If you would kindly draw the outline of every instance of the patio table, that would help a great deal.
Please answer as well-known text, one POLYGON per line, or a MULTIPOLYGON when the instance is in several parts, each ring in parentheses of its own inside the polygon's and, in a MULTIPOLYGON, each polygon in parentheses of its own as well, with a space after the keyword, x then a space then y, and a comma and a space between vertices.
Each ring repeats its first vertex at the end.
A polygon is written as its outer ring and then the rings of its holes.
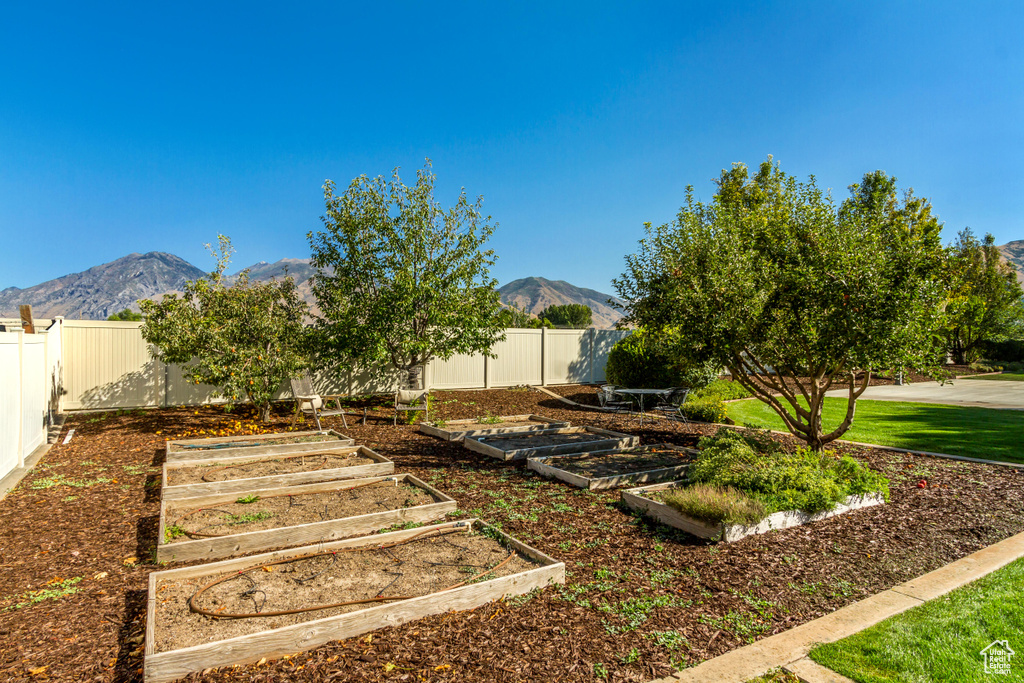
POLYGON ((644 402, 644 396, 658 396, 666 400, 674 389, 623 389, 615 388, 614 393, 626 396, 631 402, 635 402, 640 420, 641 427, 645 415, 644 402))

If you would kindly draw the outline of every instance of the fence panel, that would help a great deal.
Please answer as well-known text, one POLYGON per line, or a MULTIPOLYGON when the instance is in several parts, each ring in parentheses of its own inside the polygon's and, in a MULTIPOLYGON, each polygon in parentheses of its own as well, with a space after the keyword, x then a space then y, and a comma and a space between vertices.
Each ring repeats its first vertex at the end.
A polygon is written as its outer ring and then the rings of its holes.
POLYGON ((430 388, 439 389, 454 389, 483 388, 485 384, 485 356, 479 355, 458 354, 447 360, 436 359, 431 361, 428 368, 428 380, 430 388))
POLYGON ((21 418, 22 440, 21 457, 23 459, 45 441, 47 432, 47 409, 46 373, 46 337, 42 334, 24 334, 22 339, 21 360, 22 364, 21 377, 21 418))
POLYGON ((22 332, 0 332, 0 477, 4 476, 19 466, 20 453, 19 440, 21 421, 21 401, 19 336, 22 332))
POLYGON ((64 382, 63 377, 63 323, 61 318, 56 318, 45 331, 46 347, 45 355, 46 361, 45 373, 44 377, 46 386, 47 396, 48 424, 52 423, 53 417, 63 411, 64 382))
POLYGON ((536 385, 542 383, 542 330, 522 329, 509 329, 506 334, 506 339, 491 347, 497 358, 488 359, 488 385, 492 387, 512 386, 526 384, 536 385))
POLYGON ((590 365, 591 330, 550 330, 545 330, 544 357, 545 370, 544 381, 549 384, 578 383, 585 383, 590 381, 591 370, 590 365))
POLYGON ((150 358, 148 346, 142 338, 139 322, 87 321, 64 321, 65 380, 67 392, 65 403, 66 409, 106 409, 163 405, 164 377, 158 363, 150 358))

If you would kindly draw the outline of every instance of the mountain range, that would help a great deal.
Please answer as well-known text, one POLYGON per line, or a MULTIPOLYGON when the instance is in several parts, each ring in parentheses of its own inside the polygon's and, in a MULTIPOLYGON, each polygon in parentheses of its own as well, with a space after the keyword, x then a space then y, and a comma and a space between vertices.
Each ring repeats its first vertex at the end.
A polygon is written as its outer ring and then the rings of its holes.
MULTIPOLYGON (((151 252, 144 254, 133 253, 111 262, 22 289, 15 287, 0 290, 0 317, 18 317, 18 305, 30 304, 35 318, 47 318, 60 315, 71 319, 104 319, 127 308, 138 312, 139 299, 159 299, 168 293, 180 293, 185 283, 205 275, 203 271, 177 256, 162 252, 151 252)), ((567 282, 531 277, 510 282, 499 289, 503 303, 515 305, 535 314, 552 304, 584 303, 592 308, 594 326, 601 328, 612 327, 621 314, 606 304, 611 295, 573 286, 567 282)), ((296 280, 301 295, 311 306, 314 313, 318 312, 309 282, 315 271, 308 260, 284 258, 273 263, 261 262, 248 267, 250 280, 264 281, 289 275, 296 280)))
POLYGON ((1024 240, 1015 240, 999 247, 1002 254, 1007 260, 1016 266, 1018 282, 1024 287, 1024 240))

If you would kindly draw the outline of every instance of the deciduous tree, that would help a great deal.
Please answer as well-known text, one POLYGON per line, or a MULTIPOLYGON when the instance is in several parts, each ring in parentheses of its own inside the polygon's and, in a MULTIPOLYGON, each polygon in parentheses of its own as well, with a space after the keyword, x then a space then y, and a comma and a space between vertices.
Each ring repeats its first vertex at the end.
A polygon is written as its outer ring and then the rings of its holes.
POLYGON ((448 358, 457 353, 488 352, 493 343, 503 338, 499 296, 488 270, 495 262, 494 252, 484 246, 496 227, 481 213, 482 197, 471 203, 463 190, 454 206, 445 210, 434 198, 434 178, 428 161, 412 187, 403 184, 396 168, 391 178, 359 176, 339 196, 330 180, 324 186, 326 213, 322 218, 324 230, 309 233, 313 265, 319 269, 311 285, 323 315, 316 325, 319 351, 336 359, 355 361, 367 368, 386 364, 401 372, 408 387, 418 386, 420 367, 432 358, 448 358))
POLYGON ((550 305, 537 317, 548 320, 556 327, 562 327, 580 329, 584 329, 592 325, 592 311, 589 306, 582 304, 566 304, 562 305, 550 305))
POLYGON ((752 179, 742 163, 721 174, 716 195, 709 204, 695 201, 692 186, 674 222, 648 229, 637 253, 627 257, 627 272, 615 281, 616 290, 627 303, 628 321, 652 329, 675 328, 681 337, 675 351, 688 363, 711 362, 728 368, 736 380, 779 414, 791 432, 817 450, 839 437, 852 425, 857 399, 868 386, 872 371, 903 365, 928 366, 933 359, 933 335, 942 288, 937 276, 941 248, 912 217, 921 213, 911 193, 900 202, 895 195, 895 182, 878 185, 883 176, 869 173, 864 182, 873 184, 866 203, 859 194, 864 185, 851 187, 853 197, 840 207, 810 179, 802 183, 782 172, 769 156, 752 179), (837 383, 847 383, 847 409, 843 422, 825 431, 821 421, 824 394, 837 383), (882 212, 877 206, 891 206, 897 210, 882 212))
POLYGON ((225 274, 232 250, 229 238, 220 235, 218 249, 207 245, 216 260, 216 269, 207 276, 185 283, 183 296, 168 295, 159 303, 141 300, 140 305, 145 316, 142 332, 144 339, 155 346, 154 356, 163 362, 182 364, 185 376, 197 384, 209 384, 216 388, 216 395, 232 400, 245 396, 257 407, 264 422, 269 419, 271 400, 282 383, 310 365, 304 349, 306 304, 299 295, 292 278, 259 283, 249 282, 247 271, 243 271, 230 284, 225 274))

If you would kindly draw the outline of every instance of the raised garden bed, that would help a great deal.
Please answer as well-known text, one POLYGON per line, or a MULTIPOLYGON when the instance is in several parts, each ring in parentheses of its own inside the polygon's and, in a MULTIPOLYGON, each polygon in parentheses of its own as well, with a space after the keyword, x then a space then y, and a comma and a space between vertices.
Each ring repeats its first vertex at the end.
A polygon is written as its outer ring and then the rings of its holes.
POLYGON ((560 421, 533 414, 502 416, 491 418, 477 418, 454 420, 435 423, 420 423, 418 431, 450 441, 462 441, 467 435, 472 437, 514 432, 535 431, 556 428, 571 427, 568 421, 560 421))
POLYGON ((408 473, 384 477, 376 477, 228 493, 222 493, 163 501, 161 505, 157 558, 158 562, 221 558, 236 554, 336 539, 378 530, 396 523, 430 521, 456 509, 456 501, 408 473))
POLYGON ((578 487, 593 490, 615 488, 624 486, 675 480, 683 476, 690 463, 699 451, 663 443, 627 449, 597 451, 579 454, 560 455, 528 459, 527 468, 547 477, 561 480, 578 487))
POLYGON ((726 542, 736 541, 747 536, 766 533, 773 530, 788 528, 833 517, 853 510, 885 503, 884 497, 880 494, 872 494, 849 496, 844 502, 829 510, 812 514, 797 510, 781 511, 769 515, 755 525, 727 524, 710 525, 685 515, 660 500, 659 493, 683 485, 683 482, 668 482, 625 490, 621 494, 622 502, 632 510, 636 510, 660 522, 704 539, 726 542))
POLYGON ((505 461, 570 453, 631 448, 639 445, 639 438, 622 433, 588 426, 533 431, 525 433, 503 434, 488 436, 466 437, 462 444, 469 449, 505 461))
POLYGON ((293 454, 269 454, 210 459, 165 462, 162 475, 162 500, 170 500, 208 494, 240 492, 300 484, 386 475, 395 471, 393 462, 364 446, 346 446, 332 450, 293 454))
POLYGON ((170 681, 204 669, 273 658, 442 612, 468 610, 504 596, 523 594, 553 583, 565 583, 565 565, 477 520, 466 520, 154 573, 149 576, 144 676, 146 683, 170 681), (301 611, 326 605, 331 608, 301 611))
POLYGON ((354 445, 354 440, 332 430, 325 431, 288 432, 243 436, 219 437, 203 439, 173 440, 166 440, 166 461, 187 460, 268 454, 286 454, 319 451, 332 448, 354 445))

